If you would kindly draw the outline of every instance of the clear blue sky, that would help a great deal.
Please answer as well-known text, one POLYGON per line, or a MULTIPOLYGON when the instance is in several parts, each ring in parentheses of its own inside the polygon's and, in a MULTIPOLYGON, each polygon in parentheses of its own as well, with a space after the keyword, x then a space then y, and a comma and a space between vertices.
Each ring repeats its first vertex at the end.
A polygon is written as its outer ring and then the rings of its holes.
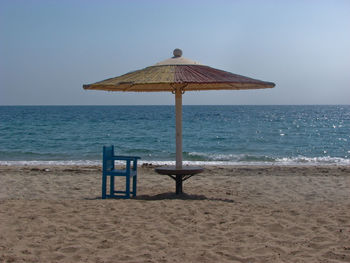
POLYGON ((172 93, 126 93, 82 90, 82 85, 113 77, 154 64, 172 56, 173 48, 182 48, 183 56, 226 71, 276 83, 275 89, 242 91, 205 91, 184 93, 184 104, 350 104, 350 0, 302 0, 291 1, 275 0, 201 1, 181 0, 173 1, 149 0, 120 1, 36 0, 0 0, 0 105, 94 105, 175 104, 172 93))

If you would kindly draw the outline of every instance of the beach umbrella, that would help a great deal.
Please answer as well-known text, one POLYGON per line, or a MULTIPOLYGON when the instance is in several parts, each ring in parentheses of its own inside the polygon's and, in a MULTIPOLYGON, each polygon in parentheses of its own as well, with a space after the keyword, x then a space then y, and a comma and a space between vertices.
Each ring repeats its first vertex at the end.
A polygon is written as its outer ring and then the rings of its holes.
POLYGON ((276 85, 271 82, 267 82, 235 74, 207 66, 183 57, 181 49, 176 49, 172 52, 174 56, 151 66, 122 75, 117 77, 111 78, 91 84, 83 85, 83 89, 90 90, 121 91, 124 92, 162 92, 167 91, 175 94, 176 134, 176 169, 182 169, 182 95, 187 91, 212 90, 244 90, 253 89, 272 88, 276 85))

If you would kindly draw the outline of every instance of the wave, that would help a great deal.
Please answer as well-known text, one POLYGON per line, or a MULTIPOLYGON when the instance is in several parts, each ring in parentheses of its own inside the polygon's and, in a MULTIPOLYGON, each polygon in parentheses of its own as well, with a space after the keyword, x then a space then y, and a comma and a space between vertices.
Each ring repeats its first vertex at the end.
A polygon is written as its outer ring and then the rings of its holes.
POLYGON ((185 153, 184 155, 185 159, 189 159, 191 161, 217 161, 226 162, 224 161, 233 162, 274 162, 275 160, 274 158, 267 156, 258 156, 246 154, 214 154, 204 153, 193 152, 189 153, 185 153))
POLYGON ((194 152, 185 154, 184 157, 189 157, 188 159, 191 163, 195 163, 227 165, 336 165, 350 165, 350 159, 348 158, 326 156, 318 157, 308 157, 304 156, 288 157, 274 157, 262 155, 236 154, 210 154, 194 152))
POLYGON ((9 166, 34 166, 38 165, 55 166, 92 166, 101 165, 101 161, 99 160, 63 160, 59 161, 53 160, 49 161, 43 160, 26 160, 16 161, 10 160, 12 161, 0 161, 0 165, 9 166))
POLYGON ((65 152, 45 152, 25 151, 0 151, 0 164, 7 161, 16 162, 29 162, 27 161, 36 162, 46 161, 49 162, 68 162, 79 161, 83 159, 90 160, 98 158, 100 156, 97 154, 88 152, 80 153, 78 156, 73 153, 65 152))
MULTIPOLYGON (((297 166, 312 165, 350 165, 350 159, 335 157, 303 157, 305 156, 276 158, 264 156, 242 155, 238 155, 230 154, 226 155, 218 154, 188 153, 184 155, 183 165, 220 165, 224 166, 247 165, 293 165, 297 166), (193 158, 185 158, 189 156, 193 158)), ((0 161, 0 165, 10 166, 19 165, 28 166, 43 165, 52 166, 56 165, 63 166, 101 166, 101 160, 20 160, 22 161, 14 160, 9 161, 0 161)), ((138 162, 141 165, 145 164, 160 165, 175 165, 175 161, 171 160, 142 160, 138 162)))
POLYGON ((350 165, 350 159, 343 158, 339 157, 332 157, 328 156, 324 157, 308 157, 298 156, 300 157, 284 158, 278 158, 277 157, 276 162, 280 164, 311 164, 320 165, 322 164, 327 165, 327 164, 331 165, 335 164, 342 165, 350 165))

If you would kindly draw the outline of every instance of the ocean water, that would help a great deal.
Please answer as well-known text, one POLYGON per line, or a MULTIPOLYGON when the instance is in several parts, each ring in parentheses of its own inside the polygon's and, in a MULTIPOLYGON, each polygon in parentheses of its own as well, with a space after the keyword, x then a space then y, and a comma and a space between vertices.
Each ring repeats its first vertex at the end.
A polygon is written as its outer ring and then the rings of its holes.
MULTIPOLYGON (((336 105, 332 106, 183 106, 183 155, 185 164, 233 164, 255 165, 259 164, 306 165, 311 164, 338 165, 350 165, 350 105, 336 105)), ((0 164, 101 164, 102 146, 114 144, 119 155, 136 155, 141 157, 143 162, 158 164, 173 164, 175 157, 175 123, 174 106, 0 106, 0 164)))

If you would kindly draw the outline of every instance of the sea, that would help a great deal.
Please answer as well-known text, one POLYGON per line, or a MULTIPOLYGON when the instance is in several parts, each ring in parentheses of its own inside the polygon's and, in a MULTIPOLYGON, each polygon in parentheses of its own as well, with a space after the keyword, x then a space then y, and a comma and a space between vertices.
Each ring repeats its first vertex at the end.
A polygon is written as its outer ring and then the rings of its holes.
MULTIPOLYGON (((184 164, 199 165, 350 165, 350 105, 273 106, 196 106, 184 105, 183 110, 183 154, 184 164)), ((141 163, 162 164, 174 164, 175 156, 175 106, 0 106, 0 165, 101 165, 102 147, 106 145, 114 145, 117 155, 141 156, 141 163)))

